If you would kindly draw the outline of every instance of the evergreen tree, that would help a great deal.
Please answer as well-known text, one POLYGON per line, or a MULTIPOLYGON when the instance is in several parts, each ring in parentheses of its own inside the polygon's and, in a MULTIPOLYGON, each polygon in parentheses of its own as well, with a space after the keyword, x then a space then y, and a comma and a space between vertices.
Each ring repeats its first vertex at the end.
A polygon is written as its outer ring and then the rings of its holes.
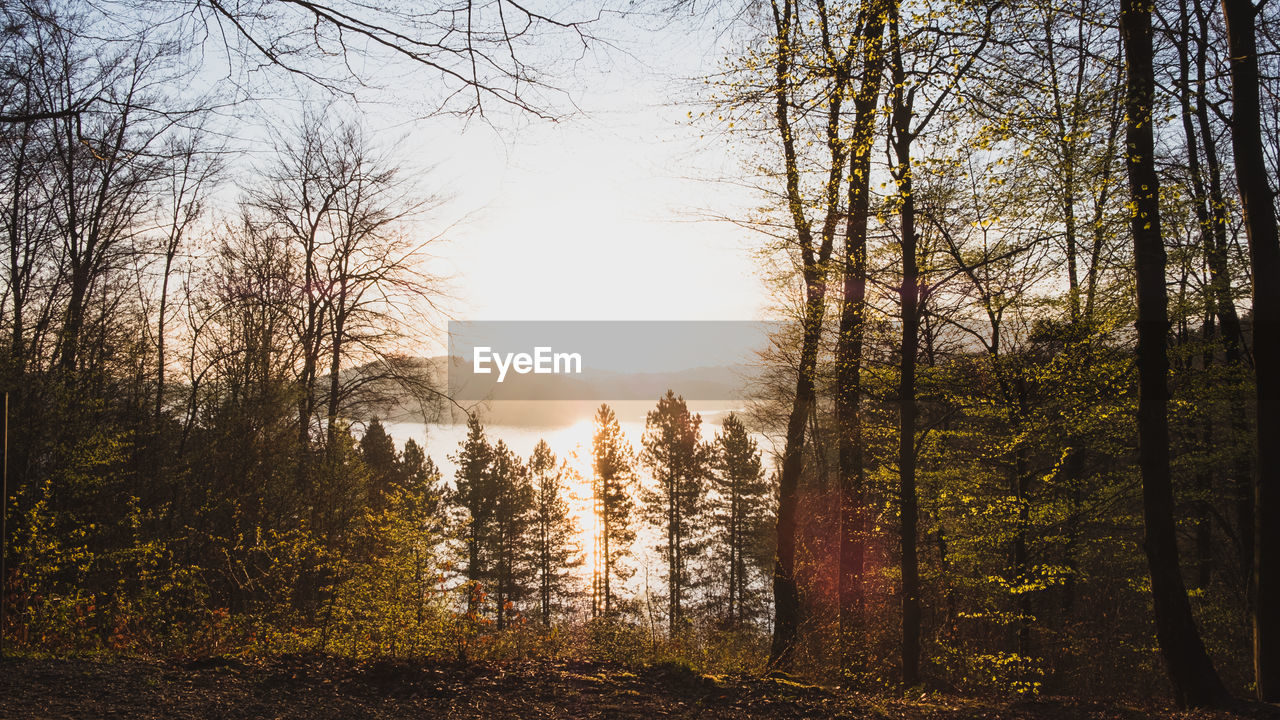
POLYGON ((409 531, 401 543, 407 546, 413 568, 415 620, 419 626, 425 620, 426 600, 432 590, 427 568, 437 560, 444 522, 440 514, 442 491, 440 470, 413 439, 408 439, 397 460, 399 485, 393 492, 392 505, 409 531))
POLYGON ((553 607, 568 595, 571 580, 570 569, 581 564, 580 549, 576 541, 577 529, 569 510, 566 498, 566 480, 574 472, 566 463, 557 467, 556 458, 545 440, 539 440, 528 465, 534 492, 533 522, 533 549, 538 583, 540 620, 544 626, 549 626, 553 607))
POLYGON ((664 532, 664 540, 657 548, 667 563, 668 614, 669 632, 673 637, 685 619, 685 597, 694 584, 689 567, 706 545, 697 532, 707 489, 711 451, 700 435, 701 417, 690 413, 683 398, 670 390, 659 400, 656 410, 647 413, 641 460, 652 471, 657 489, 641 488, 646 519, 664 532))
POLYGON ((632 450, 623 435, 613 410, 606 404, 601 404, 595 419, 596 430, 593 439, 593 462, 595 474, 593 493, 598 526, 595 575, 593 581, 593 615, 611 616, 615 611, 613 580, 626 580, 634 571, 620 562, 630 553, 630 546, 636 537, 632 523, 634 502, 631 496, 631 488, 634 482, 632 450))
POLYGON ((417 505, 417 512, 425 518, 436 518, 440 510, 442 491, 440 484, 441 472, 430 457, 426 455, 422 447, 411 438, 406 441, 403 451, 397 459, 397 469, 398 481, 406 494, 414 498, 417 505))
POLYGON ((731 412, 723 422, 721 432, 716 435, 714 446, 714 473, 711 477, 715 494, 710 501, 712 536, 715 548, 716 563, 725 574, 724 619, 731 625, 738 625, 749 617, 751 569, 764 570, 769 559, 757 550, 767 543, 772 525, 770 504, 772 500, 771 485, 764 474, 758 446, 736 415, 731 412))
POLYGON ((456 487, 450 498, 456 521, 464 526, 463 535, 467 550, 468 612, 477 612, 489 559, 485 551, 490 535, 496 495, 492 487, 494 476, 491 467, 494 461, 494 453, 485 436, 483 425, 473 416, 468 419, 468 433, 457 454, 452 458, 458 467, 455 477, 456 487))
POLYGON ((487 553, 493 560, 488 572, 496 603, 496 626, 498 630, 506 629, 516 612, 516 604, 529 596, 533 573, 531 536, 530 535, 534 496, 526 468, 520 458, 500 440, 492 447, 492 462, 489 467, 491 478, 488 487, 492 492, 493 523, 491 532, 487 537, 487 553))
POLYGON ((370 508, 377 511, 385 507, 387 498, 393 487, 399 483, 399 469, 394 441, 386 432, 380 420, 375 417, 370 422, 360 442, 360 454, 370 474, 370 479, 368 491, 370 508))

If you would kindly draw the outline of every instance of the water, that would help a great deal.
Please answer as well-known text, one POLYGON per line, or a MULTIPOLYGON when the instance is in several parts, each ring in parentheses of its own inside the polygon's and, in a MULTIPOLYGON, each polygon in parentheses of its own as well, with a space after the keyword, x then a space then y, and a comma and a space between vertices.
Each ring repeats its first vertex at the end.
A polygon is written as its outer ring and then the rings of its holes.
MULTIPOLYGON (((588 588, 594 559, 591 553, 596 526, 591 497, 592 460, 591 451, 595 427, 592 413, 583 412, 565 422, 537 426, 495 423, 484 427, 489 443, 501 440, 515 453, 527 460, 540 440, 546 441, 559 462, 567 462, 575 472, 570 474, 567 485, 570 514, 577 526, 578 541, 584 560, 579 576, 584 586, 588 588)), ((400 448, 410 437, 421 445, 439 468, 446 483, 453 486, 457 465, 451 456, 456 456, 467 433, 466 423, 384 422, 384 427, 400 448)), ((663 529, 644 522, 640 515, 638 491, 634 497, 638 506, 634 521, 637 535, 629 565, 637 570, 624 589, 639 598, 649 594, 665 596, 665 585, 662 581, 665 565, 661 555, 655 548, 661 544, 663 529)), ((645 426, 643 411, 653 406, 646 402, 642 409, 615 407, 623 434, 638 459, 645 426)), ((713 439, 728 408, 701 408, 696 410, 703 416, 702 437, 709 442, 713 439)), ((652 479, 636 459, 637 481, 652 488, 652 479)), ((767 462, 773 446, 763 435, 754 434, 767 462)))

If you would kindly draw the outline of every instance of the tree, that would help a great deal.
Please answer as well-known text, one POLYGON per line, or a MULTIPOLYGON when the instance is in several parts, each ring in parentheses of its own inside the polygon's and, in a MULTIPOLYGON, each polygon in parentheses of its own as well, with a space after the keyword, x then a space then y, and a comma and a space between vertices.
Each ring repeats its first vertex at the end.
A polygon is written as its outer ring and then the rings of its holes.
MULTIPOLYGON (((149 202, 151 189, 163 172, 152 151, 160 145, 167 124, 139 109, 152 99, 150 66, 161 60, 154 51, 120 60, 121 82, 110 87, 111 106, 89 117, 69 116, 57 119, 51 137, 54 160, 52 180, 56 187, 59 211, 54 218, 61 244, 61 267, 66 276, 67 295, 58 346, 58 365, 69 374, 84 363, 83 345, 92 317, 91 303, 94 292, 113 268, 130 264, 129 256, 138 253, 139 227, 149 202)), ((80 60, 69 54, 58 59, 67 64, 68 81, 74 83, 80 60)))
POLYGON ((473 414, 468 420, 467 436, 459 447, 459 452, 452 458, 457 465, 454 490, 449 499, 450 503, 456 510, 456 517, 464 526, 464 540, 466 544, 467 560, 466 578, 469 586, 467 590, 469 612, 479 612, 477 601, 484 581, 488 579, 488 570, 493 559, 487 553, 491 540, 492 525, 496 511, 496 493, 493 485, 495 478, 492 468, 496 455, 485 437, 483 425, 473 414))
POLYGON ((408 439, 397 459, 399 485, 393 489, 392 499, 401 520, 409 530, 408 537, 403 539, 407 545, 413 570, 415 609, 415 619, 419 626, 424 622, 427 611, 426 601, 431 592, 432 579, 427 571, 431 564, 440 562, 440 549, 445 520, 441 515, 441 502, 444 491, 441 485, 441 473, 432 460, 413 439, 408 439))
POLYGON ((796 645, 801 618, 801 599, 796 577, 799 489, 804 467, 805 434, 815 400, 815 379, 825 311, 828 266, 842 209, 840 197, 848 152, 848 140, 842 136, 842 108, 851 79, 852 39, 843 30, 837 9, 818 1, 812 8, 797 0, 772 1, 767 53, 748 63, 769 69, 763 92, 758 94, 762 105, 769 108, 781 159, 786 213, 790 248, 798 250, 804 302, 800 320, 802 336, 780 474, 774 590, 775 622, 770 654, 772 664, 790 664, 796 645), (799 134, 813 121, 825 156, 816 162, 819 188, 814 198, 807 195, 803 176, 809 171, 799 134), (810 218, 809 207, 817 207, 818 218, 810 218))
POLYGON ((487 594, 495 600, 494 610, 497 630, 504 630, 517 613, 516 605, 528 595, 533 568, 530 533, 534 500, 534 491, 524 464, 501 440, 490 446, 482 425, 474 415, 468 419, 468 436, 460 443, 458 455, 452 457, 458 466, 455 489, 449 501, 456 508, 455 519, 463 524, 467 549, 468 613, 480 613, 479 601, 487 594))
POLYGON ((916 381, 921 293, 915 207, 916 197, 913 191, 912 162, 912 144, 915 134, 912 127, 914 93, 908 91, 902 36, 899 24, 900 4, 895 2, 890 5, 890 37, 892 60, 892 118, 894 173, 899 201, 900 234, 902 275, 900 288, 901 332, 898 402, 899 406, 899 502, 902 586, 901 591, 902 615, 902 683, 910 688, 919 681, 921 617, 917 545, 918 499, 916 485, 916 430, 917 414, 916 381))
POLYGON ((533 488, 532 547, 537 577, 539 618, 544 627, 550 627, 553 610, 562 605, 569 595, 572 581, 571 569, 581 564, 576 524, 570 515, 566 495, 568 484, 565 479, 573 477, 574 470, 566 463, 558 466, 556 458, 545 441, 540 439, 528 463, 533 488))
MULTIPOLYGON (((1045 244, 1034 236, 1028 238, 1017 225, 1000 223, 1001 216, 1013 213, 1003 202, 1017 203, 1021 198, 986 197, 962 178, 949 177, 946 162, 940 168, 917 175, 917 194, 921 196, 921 216, 943 247, 934 273, 962 276, 968 285, 958 292, 976 316, 971 318, 958 314, 949 317, 981 346, 981 358, 966 358, 966 366, 986 363, 980 373, 995 385, 987 399, 996 422, 982 430, 1000 439, 996 456, 988 458, 992 473, 1003 477, 1004 500, 1013 510, 1009 559, 1000 575, 1004 586, 1016 601, 1017 655, 1023 662, 1031 661, 1030 634, 1033 618, 1032 597, 1037 575, 1031 568, 1032 508, 1031 488, 1034 477, 1030 402, 1036 386, 1030 353, 1019 346, 1015 300, 1032 285, 1042 271, 1045 244)), ((976 151, 957 148, 961 167, 974 167, 976 151)), ((964 389, 949 390, 949 398, 968 403, 964 389)), ((951 288, 935 285, 930 292, 937 299, 951 288)), ((977 423, 982 411, 972 408, 966 419, 977 423)))
POLYGON ((600 615, 610 619, 618 609, 615 599, 614 580, 626 580, 634 572, 621 562, 630 552, 630 546, 636 537, 632 519, 634 504, 632 489, 634 482, 632 451, 623 434, 613 410, 603 403, 595 415, 595 432, 593 438, 593 499, 597 525, 593 587, 593 616, 600 615))
POLYGON ((418 268, 427 241, 409 241, 404 225, 431 202, 413 197, 390 158, 376 152, 357 123, 337 125, 313 114, 280 143, 276 160, 265 169, 266 182, 251 190, 246 201, 262 231, 276 234, 294 249, 301 265, 302 281, 297 293, 296 332, 302 356, 298 371, 298 426, 300 447, 309 448, 314 427, 321 423, 328 445, 347 406, 355 395, 380 381, 400 379, 393 347, 421 317, 422 304, 432 293, 432 279, 418 268), (362 372, 350 372, 353 359, 361 361, 362 372))
POLYGON ((1280 505, 1280 447, 1275 440, 1280 434, 1280 384, 1271 368, 1280 367, 1280 237, 1277 233, 1275 196, 1268 178, 1261 125, 1258 55, 1255 28, 1262 4, 1256 6, 1249 0, 1224 0, 1222 4, 1229 43, 1232 98, 1232 136, 1237 180, 1248 238, 1253 287, 1253 353, 1256 372, 1256 451, 1254 493, 1253 617, 1255 680, 1259 699, 1272 702, 1280 700, 1280 529, 1271 517, 1280 505))
POLYGON ((1131 216, 1137 284, 1138 332, 1137 359, 1139 378, 1139 461, 1142 479, 1145 534, 1144 546, 1149 564, 1158 640, 1179 704, 1196 707, 1218 705, 1226 699, 1225 690, 1202 643, 1182 581, 1174 517, 1173 489, 1170 476, 1166 339, 1169 328, 1165 279, 1166 254, 1160 228, 1159 181, 1155 168, 1155 145, 1152 124, 1154 94, 1151 7, 1149 0, 1122 0, 1120 23, 1126 58, 1126 157, 1133 210, 1131 216))
POLYGON ((768 539, 770 506, 772 501, 772 485, 764 475, 759 448, 742 422, 733 412, 725 417, 714 443, 712 485, 715 492, 709 501, 712 543, 716 553, 716 564, 724 573, 724 618, 731 627, 739 626, 750 617, 751 571, 760 569, 758 548, 768 539))
MULTIPOLYGON (((1246 377, 1249 359, 1236 306, 1230 259, 1231 204, 1224 193, 1222 164, 1218 144, 1222 128, 1212 121, 1210 108, 1228 99, 1215 90, 1208 74, 1215 72, 1219 57, 1210 58, 1212 48, 1219 44, 1211 28, 1212 11, 1204 1, 1179 0, 1177 24, 1166 20, 1160 24, 1177 27, 1173 39, 1178 50, 1177 93, 1181 111, 1190 189, 1200 246, 1209 277, 1203 295, 1205 318, 1202 327, 1203 340, 1208 346, 1202 354, 1205 371, 1214 361, 1218 345, 1222 348, 1225 371, 1236 377, 1246 377)), ((1254 552, 1254 491, 1248 454, 1234 452, 1227 473, 1234 496, 1235 534, 1243 587, 1249 585, 1254 552)), ((1221 446, 1224 439, 1248 434, 1245 394, 1232 388, 1228 392, 1231 408, 1230 434, 1215 433, 1212 423, 1207 421, 1203 432, 1206 445, 1221 446)), ((1211 564, 1205 560, 1211 540, 1206 504, 1201 503, 1197 547, 1201 567, 1200 580, 1209 579, 1211 564)), ((1201 493, 1211 494, 1214 470, 1208 467, 1200 476, 1201 493), (1203 491, 1206 481, 1210 486, 1209 493, 1203 491)))
POLYGON ((408 494, 414 498, 415 505, 414 513, 425 522, 438 519, 443 490, 440 486, 441 473, 435 464, 418 443, 411 438, 406 441, 403 449, 397 458, 397 475, 400 486, 408 494))
POLYGON ((489 468, 492 475, 489 485, 493 492, 493 522, 489 552, 492 560, 490 585, 496 601, 496 630, 504 630, 518 615, 518 606, 528 595, 536 567, 533 555, 534 546, 530 534, 532 527, 534 504, 534 489, 530 482, 526 467, 518 456, 500 440, 492 447, 493 459, 489 468))
POLYGON ((683 398, 669 390, 659 401, 656 409, 647 413, 641 460, 651 471, 658 487, 654 490, 642 487, 641 494, 647 519, 664 533, 665 539, 658 547, 667 563, 668 613, 668 633, 674 638, 685 620, 685 597, 694 584, 690 572, 691 566, 705 546, 697 531, 701 523, 709 471, 710 449, 700 436, 701 416, 690 413, 683 398))
POLYGON ((380 420, 375 417, 368 425, 361 439, 359 447, 362 459, 370 472, 369 505, 372 510, 379 511, 385 506, 387 498, 395 486, 400 485, 400 465, 393 439, 386 432, 380 420))
POLYGON ((285 530, 275 520, 307 511, 290 484, 280 483, 281 474, 293 474, 296 461, 296 423, 291 390, 294 353, 290 330, 296 277, 292 256, 271 237, 253 231, 246 223, 226 227, 208 272, 190 298, 190 310, 198 319, 187 352, 189 393, 181 445, 189 454, 188 465, 210 496, 211 515, 229 514, 236 522, 217 521, 229 539, 242 533, 255 536, 260 528, 285 530))
POLYGON ((861 417, 859 411, 867 287, 867 247, 871 178, 871 156, 884 63, 883 40, 887 8, 879 0, 864 0, 859 11, 861 55, 859 59, 862 77, 855 95, 848 184, 848 218, 842 262, 842 289, 835 363, 835 413, 840 474, 840 539, 838 581, 840 631, 843 671, 853 672, 863 623, 863 576, 870 525, 861 417))
POLYGON ((168 140, 164 154, 171 164, 164 174, 168 176, 168 201, 165 213, 166 236, 161 248, 162 260, 161 283, 156 322, 156 343, 157 371, 155 397, 155 422, 159 425, 164 408, 167 361, 165 349, 171 277, 178 254, 191 240, 190 235, 205 209, 209 194, 217 182, 224 165, 218 156, 208 152, 204 145, 206 141, 202 133, 193 132, 184 137, 168 140))
POLYGON ((999 4, 955 7, 975 13, 973 20, 963 15, 949 19, 950 30, 927 34, 933 45, 913 33, 914 28, 903 26, 903 3, 893 0, 887 8, 890 50, 890 74, 893 90, 889 93, 892 165, 891 172, 896 185, 896 204, 901 261, 901 282, 899 293, 901 320, 898 402, 899 408, 898 449, 900 534, 902 585, 902 682, 909 687, 919 681, 921 626, 921 607, 918 562, 917 419, 916 374, 920 342, 920 322, 926 295, 921 275, 917 201, 914 178, 913 144, 942 110, 953 100, 955 91, 985 47, 992 34, 992 18, 999 4), (923 55, 908 66, 904 59, 915 48, 923 55), (919 82, 908 74, 937 75, 929 83, 919 82), (937 86, 929 95, 919 98, 919 89, 937 86), (916 106, 917 99, 924 99, 923 107, 916 106), (950 70, 937 70, 940 64, 950 70))
POLYGON ((404 447, 397 459, 398 474, 402 484, 408 487, 415 487, 426 486, 429 479, 439 472, 431 458, 426 455, 422 447, 413 438, 406 440, 404 447))

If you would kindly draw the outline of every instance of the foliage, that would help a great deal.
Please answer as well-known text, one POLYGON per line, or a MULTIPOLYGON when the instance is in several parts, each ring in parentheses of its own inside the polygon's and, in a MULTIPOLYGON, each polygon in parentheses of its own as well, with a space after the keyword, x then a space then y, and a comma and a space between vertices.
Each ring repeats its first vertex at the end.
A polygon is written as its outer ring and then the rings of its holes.
POLYGON ((647 414, 641 463, 649 468, 656 482, 656 488, 641 487, 640 495, 644 517, 664 535, 657 548, 668 565, 664 578, 668 591, 669 633, 674 636, 685 623, 684 598, 699 586, 693 570, 708 541, 698 531, 703 523, 712 454, 710 446, 701 439, 701 416, 690 413, 683 398, 669 390, 658 402, 657 408, 647 414))

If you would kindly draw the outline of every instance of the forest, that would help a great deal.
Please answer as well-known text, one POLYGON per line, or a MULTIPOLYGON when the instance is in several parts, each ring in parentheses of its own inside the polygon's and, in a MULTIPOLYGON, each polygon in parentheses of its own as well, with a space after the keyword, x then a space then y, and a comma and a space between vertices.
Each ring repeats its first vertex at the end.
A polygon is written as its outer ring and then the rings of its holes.
MULTIPOLYGON (((47 706, 41 676, 136 709, 175 667, 191 673, 273 671, 290 693, 310 699, 309 676, 368 689, 388 666, 426 699, 489 693, 453 716, 671 716, 762 717, 965 717, 1052 699, 1268 714, 1280 700, 1280 383, 1264 368, 1280 369, 1280 10, 1267 0, 799 0, 360 3, 354 0, 3 0, 0 7, 0 387, 5 395, 0 714, 42 718, 108 714, 106 706, 47 706), (477 405, 461 406, 417 348, 445 321, 449 288, 468 287, 431 260, 453 230, 429 223, 448 198, 375 121, 388 105, 425 122, 556 124, 576 112, 569 66, 640 27, 703 42, 713 70, 688 79, 686 128, 725 159, 700 211, 737 231, 779 327, 739 410, 703 418, 674 387, 650 406, 641 436, 628 439, 608 402, 590 420, 589 457, 573 465, 566 446, 511 447, 477 405), (466 412, 466 439, 451 448, 392 438, 386 412, 406 406, 466 412), (752 199, 746 211, 712 203, 726 185, 752 199), (676 687, 665 710, 625 704, 676 687), (580 700, 612 681, 617 707, 580 700), (559 689, 552 700, 522 696, 537 681, 559 689)), ((599 228, 596 272, 610 274, 610 228, 599 228)), ((726 270, 712 263, 693 269, 714 289, 726 270)))

